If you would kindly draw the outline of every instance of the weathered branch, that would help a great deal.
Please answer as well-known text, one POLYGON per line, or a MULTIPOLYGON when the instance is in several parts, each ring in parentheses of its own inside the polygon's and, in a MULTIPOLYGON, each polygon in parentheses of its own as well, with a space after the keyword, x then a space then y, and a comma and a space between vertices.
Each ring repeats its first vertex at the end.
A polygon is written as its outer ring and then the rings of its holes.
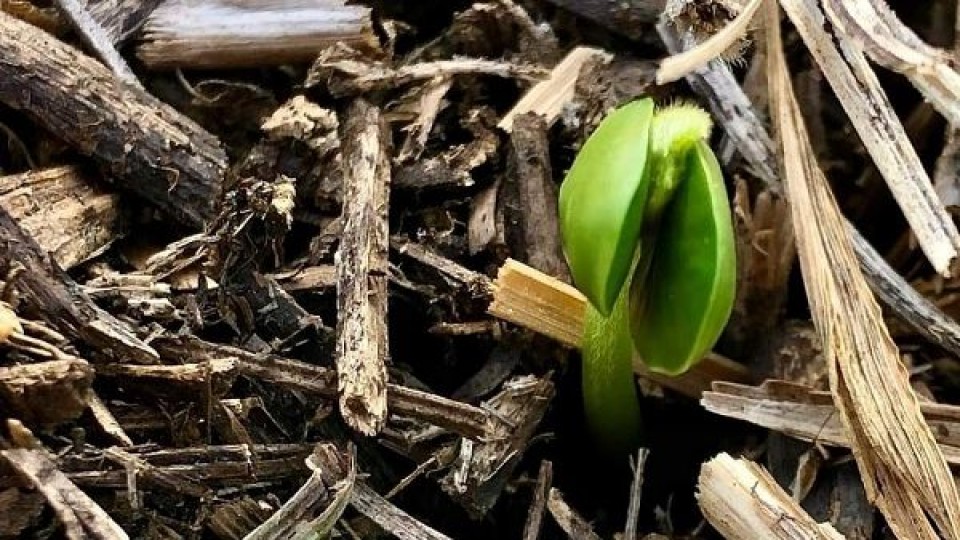
POLYGON ((0 101, 15 109, 22 110, 41 125, 83 153, 92 156, 122 188, 143 197, 185 224, 198 227, 213 218, 222 193, 222 178, 226 165, 226 156, 217 139, 185 116, 146 92, 121 83, 102 64, 35 27, 0 12, 0 55, 4 60, 0 65, 0 101))

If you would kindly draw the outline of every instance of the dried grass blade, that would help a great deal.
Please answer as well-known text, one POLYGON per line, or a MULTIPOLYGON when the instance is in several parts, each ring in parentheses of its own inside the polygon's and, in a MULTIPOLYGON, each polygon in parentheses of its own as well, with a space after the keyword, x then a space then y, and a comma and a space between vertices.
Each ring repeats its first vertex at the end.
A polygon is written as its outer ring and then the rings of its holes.
MULTIPOLYGON (((776 4, 770 3, 767 12, 768 73, 774 124, 781 147, 783 175, 790 205, 804 281, 814 320, 830 369, 831 392, 848 434, 869 497, 880 509, 899 538, 938 538, 925 512, 945 536, 960 539, 960 497, 946 461, 924 419, 898 351, 884 325, 881 311, 858 267, 850 238, 822 171, 818 167, 792 87, 783 53, 776 4)), ((800 4, 783 0, 784 4, 791 3, 796 16, 800 4)))
POLYGON ((849 44, 833 32, 816 0, 779 0, 782 6, 821 68, 904 214, 922 249, 936 271, 948 277, 960 246, 960 233, 940 201, 915 149, 911 145, 876 76, 862 52, 849 44))
POLYGON ((952 125, 960 125, 960 74, 950 64, 954 60, 949 52, 931 46, 922 40, 910 29, 902 23, 884 2, 876 0, 825 0, 824 8, 832 24, 847 38, 861 48, 872 59, 881 65, 906 76, 910 81, 952 125))
POLYGON ((656 75, 656 84, 661 85, 676 81, 705 66, 711 61, 722 55, 747 33, 749 25, 764 0, 752 0, 729 24, 699 45, 681 53, 670 56, 662 61, 656 75))

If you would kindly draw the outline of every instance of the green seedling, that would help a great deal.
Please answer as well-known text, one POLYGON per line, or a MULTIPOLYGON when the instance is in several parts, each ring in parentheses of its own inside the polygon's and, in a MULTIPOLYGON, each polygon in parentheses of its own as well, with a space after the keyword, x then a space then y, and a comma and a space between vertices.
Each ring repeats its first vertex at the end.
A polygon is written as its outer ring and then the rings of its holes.
POLYGON ((588 299, 582 348, 584 405, 589 424, 606 443, 618 447, 634 442, 639 433, 640 413, 633 380, 632 362, 636 356, 652 371, 672 376, 684 373, 713 347, 728 321, 734 300, 736 271, 734 237, 729 204, 720 167, 706 141, 712 124, 708 113, 694 106, 676 105, 657 110, 649 98, 629 103, 608 115, 586 141, 561 186, 559 206, 563 248, 576 286, 588 299))

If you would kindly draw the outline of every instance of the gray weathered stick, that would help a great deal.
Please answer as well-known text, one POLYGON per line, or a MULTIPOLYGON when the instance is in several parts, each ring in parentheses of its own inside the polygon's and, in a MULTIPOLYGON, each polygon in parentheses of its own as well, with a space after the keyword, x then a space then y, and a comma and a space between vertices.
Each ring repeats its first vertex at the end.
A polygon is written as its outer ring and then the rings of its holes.
POLYGON ((148 16, 162 0, 88 0, 84 2, 91 16, 103 29, 107 38, 113 45, 118 46, 123 44, 136 32, 140 29, 148 16))
POLYGON ((147 66, 153 68, 217 68, 263 66, 312 61, 322 49, 338 42, 360 48, 377 48, 377 38, 373 31, 369 7, 346 5, 343 0, 248 0, 243 2, 172 0, 163 4, 152 13, 143 29, 143 42, 136 53, 147 66))
POLYGON ((71 540, 77 539, 116 540, 129 538, 124 530, 94 501, 58 470, 56 465, 41 449, 30 449, 15 448, 0 451, 0 455, 16 472, 42 494, 64 527, 64 535, 71 540))
POLYGON ((226 155, 218 140, 191 120, 146 92, 122 83, 103 65, 43 31, 0 12, 0 102, 27 113, 31 118, 84 154, 92 156, 122 188, 147 199, 185 224, 200 227, 214 216, 221 197, 223 173, 226 167, 226 155))
POLYGON ((375 522, 382 528, 401 540, 451 540, 449 537, 422 523, 381 496, 369 486, 359 481, 353 489, 351 504, 355 509, 375 522))
POLYGON ((541 463, 535 488, 534 496, 529 509, 524 529, 523 540, 537 540, 542 526, 542 522, 546 509, 547 500, 552 484, 553 470, 551 461, 543 460, 541 463))
POLYGON ((337 257, 338 313, 336 359, 340 396, 340 411, 348 425, 365 435, 374 435, 382 428, 387 416, 386 386, 387 378, 385 363, 388 353, 387 322, 387 288, 389 233, 387 220, 390 177, 390 166, 387 148, 389 144, 387 131, 379 109, 361 98, 350 107, 344 127, 343 146, 344 177, 343 234, 337 257))
POLYGON ((155 363, 158 359, 157 353, 142 341, 123 323, 97 306, 81 289, 40 247, 0 205, 0 275, 13 277, 18 299, 28 314, 43 319, 52 327, 73 339, 84 342, 105 357, 121 358, 140 363, 155 363))
POLYGON ((139 80, 116 49, 110 37, 103 27, 92 17, 90 13, 80 0, 54 0, 55 3, 70 22, 81 38, 86 44, 121 81, 140 88, 139 80))
POLYGON ((922 250, 935 270, 942 275, 950 276, 960 247, 960 233, 934 191, 931 181, 864 53, 838 32, 837 28, 826 24, 823 9, 816 0, 783 0, 782 6, 820 67, 859 136, 904 214, 922 250))

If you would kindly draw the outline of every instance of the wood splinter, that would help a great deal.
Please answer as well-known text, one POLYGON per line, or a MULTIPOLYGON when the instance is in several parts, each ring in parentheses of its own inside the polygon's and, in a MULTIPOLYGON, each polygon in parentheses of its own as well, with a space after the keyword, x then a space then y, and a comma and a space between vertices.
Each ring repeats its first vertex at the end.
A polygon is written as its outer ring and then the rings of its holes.
POLYGON ((337 305, 338 313, 336 359, 341 414, 349 426, 366 435, 374 435, 382 429, 387 417, 387 374, 385 365, 388 349, 387 326, 387 296, 389 233, 387 220, 390 173, 387 130, 379 109, 362 99, 358 99, 349 109, 344 127, 343 146, 344 176, 343 235, 337 257, 337 305))
MULTIPOLYGON (((493 300, 487 309, 491 315, 534 331, 554 339, 567 346, 577 348, 581 340, 586 299, 576 288, 513 259, 508 259, 501 268, 493 287, 493 300)), ((699 363, 683 375, 672 377, 657 374, 649 370, 638 357, 633 361, 635 373, 688 396, 698 398, 705 391, 709 390, 714 380, 747 382, 750 378, 749 373, 742 365, 711 352, 699 363)))

